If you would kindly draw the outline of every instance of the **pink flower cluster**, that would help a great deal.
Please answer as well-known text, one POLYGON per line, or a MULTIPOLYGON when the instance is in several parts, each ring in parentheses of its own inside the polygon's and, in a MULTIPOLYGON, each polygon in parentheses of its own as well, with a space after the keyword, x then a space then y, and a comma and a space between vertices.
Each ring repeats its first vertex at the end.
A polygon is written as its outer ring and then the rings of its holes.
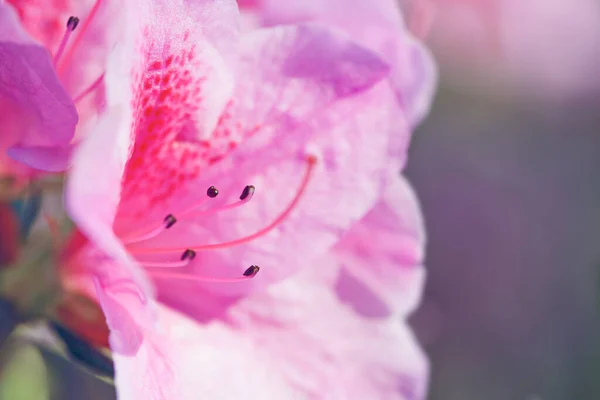
POLYGON ((78 228, 63 253, 61 271, 66 285, 84 290, 99 301, 109 326, 119 399, 425 399, 428 363, 404 320, 418 303, 424 278, 424 228, 416 197, 401 173, 413 127, 427 114, 435 85, 435 69, 429 53, 407 32, 395 1, 273 1, 188 0, 97 0, 93 2, 12 0, 0 3, 0 166, 4 171, 35 176, 43 171, 66 171, 65 207, 78 228))

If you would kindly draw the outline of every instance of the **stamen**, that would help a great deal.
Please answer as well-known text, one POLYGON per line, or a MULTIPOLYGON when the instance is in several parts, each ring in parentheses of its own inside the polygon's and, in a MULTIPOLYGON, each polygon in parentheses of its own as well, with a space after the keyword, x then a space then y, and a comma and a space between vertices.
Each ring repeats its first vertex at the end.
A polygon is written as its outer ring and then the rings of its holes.
POLYGON ((77 103, 85 97, 96 89, 103 81, 104 77, 104 73, 103 73, 87 88, 73 99, 73 103, 77 103))
MULTIPOLYGON (((173 226, 177 220, 172 214, 168 214, 161 225, 150 229, 146 228, 128 235, 123 240, 122 238, 124 244, 131 244, 147 240, 155 237, 173 226)), ((194 210, 207 201, 207 199, 216 197, 218 194, 218 189, 212 185, 207 191, 207 197, 203 197, 203 199, 177 215, 181 217, 190 214, 194 210)))
POLYGON ((79 18, 72 16, 70 17, 69 18, 67 24, 67 29, 71 31, 74 31, 78 25, 79 23, 79 18))
POLYGON ((207 196, 211 198, 216 198, 219 193, 218 188, 217 190, 214 186, 210 186, 207 191, 207 196))
POLYGON ((251 185, 247 185, 242 192, 242 193, 239 198, 239 199, 243 201, 244 200, 250 196, 250 198, 252 197, 255 191, 255 187, 251 185))
POLYGON ((160 226, 156 227, 149 231, 147 229, 143 229, 137 232, 135 232, 122 239, 124 244, 130 244, 139 242, 154 238, 166 230, 171 228, 177 221, 177 220, 171 213, 164 218, 163 222, 160 226))
POLYGON ((245 270, 243 274, 244 276, 252 278, 252 277, 256 276, 260 269, 260 267, 256 265, 251 265, 250 267, 245 270))
POLYGON ((207 190, 207 197, 203 197, 200 201, 194 204, 185 210, 177 214, 181 217, 187 215, 191 213, 196 209, 205 203, 208 199, 217 197, 218 193, 219 193, 218 189, 214 186, 210 186, 207 190))
POLYGON ((177 221, 177 219, 171 214, 170 214, 166 216, 164 220, 165 228, 166 229, 168 229, 172 227, 177 221))
POLYGON ((57 67, 57 71, 60 76, 69 64, 70 61, 73 56, 75 49, 77 48, 86 32, 97 13, 103 0, 96 0, 94 5, 88 16, 87 16, 83 25, 66 54, 62 59, 60 63, 57 67))
POLYGON ((68 20, 65 32, 62 38, 53 60, 55 67, 65 49, 72 32, 77 28, 79 22, 79 18, 72 16, 68 20))
POLYGON ((242 192, 240 196, 240 200, 223 206, 211 209, 201 211, 197 212, 189 212, 193 217, 204 216, 215 214, 222 211, 233 209, 245 204, 251 200, 255 191, 255 187, 251 185, 247 185, 242 192))
POLYGON ((190 264, 195 258, 196 254, 193 250, 188 249, 181 255, 180 261, 172 262, 151 262, 141 261, 140 263, 145 267, 152 267, 171 268, 175 268, 184 267, 190 264))
MULTIPOLYGON (((226 242, 213 244, 194 246, 189 246, 189 248, 198 251, 220 249, 226 248, 246 243, 258 238, 268 233, 277 226, 289 215, 299 202, 305 192, 317 161, 314 156, 309 156, 306 161, 307 165, 306 171, 296 195, 285 209, 275 220, 265 227, 250 235, 234 240, 226 242)), ((160 254, 178 252, 184 251, 187 248, 181 247, 174 247, 170 248, 128 248, 132 254, 160 254)))
POLYGON ((203 282, 224 283, 230 283, 247 281, 255 277, 260 268, 254 265, 245 270, 241 277, 237 278, 223 278, 207 277, 192 275, 188 273, 180 273, 165 271, 158 271, 150 270, 146 272, 153 278, 180 280, 203 283, 203 282))

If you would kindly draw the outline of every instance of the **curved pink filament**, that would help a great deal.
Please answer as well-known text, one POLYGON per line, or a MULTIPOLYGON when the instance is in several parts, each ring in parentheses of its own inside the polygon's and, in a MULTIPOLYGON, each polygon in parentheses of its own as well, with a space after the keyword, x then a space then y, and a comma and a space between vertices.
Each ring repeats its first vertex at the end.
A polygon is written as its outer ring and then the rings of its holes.
POLYGON ((83 25, 79 31, 72 44, 69 48, 64 57, 60 61, 59 65, 57 67, 57 71, 60 76, 69 64, 72 57, 73 57, 75 49, 76 49, 83 38, 92 21, 96 15, 100 7, 102 0, 96 0, 94 5, 87 17, 83 25))
POLYGON ((316 163, 316 158, 312 157, 307 157, 307 168, 298 190, 295 196, 283 212, 273 221, 268 225, 253 234, 231 241, 220 243, 204 245, 166 248, 128 248, 132 254, 160 254, 185 251, 187 249, 198 251, 220 249, 231 247, 249 242, 262 236, 268 233, 283 221, 289 215, 299 202, 306 190, 316 163))
POLYGON ((62 55, 65 49, 71 35, 72 35, 73 31, 70 27, 67 27, 56 52, 53 59, 53 64, 56 66, 62 55))
POLYGON ((152 271, 146 271, 152 278, 165 279, 173 279, 189 281, 194 282, 201 282, 224 283, 241 282, 249 280, 255 276, 242 276, 238 278, 225 278, 205 277, 192 275, 188 273, 179 273, 163 271, 152 271))
POLYGON ((162 262, 153 262, 139 261, 141 265, 145 267, 168 268, 177 268, 184 267, 188 265, 189 265, 192 260, 190 259, 184 259, 186 260, 169 262, 170 261, 162 262))
POLYGON ((84 98, 99 86, 102 82, 104 78, 104 73, 103 73, 87 88, 73 99, 73 103, 77 103, 84 98))
POLYGON ((145 230, 142 232, 135 232, 129 235, 122 239, 123 243, 127 245, 127 244, 131 244, 151 239, 157 236, 163 232, 167 229, 163 222, 161 225, 149 231, 145 230))
POLYGON ((190 215, 194 217, 201 216, 205 216, 212 215, 224 211, 234 209, 244 204, 245 204, 251 200, 253 196, 249 196, 243 200, 240 200, 235 202, 211 209, 204 210, 196 212, 190 211, 186 214, 179 214, 179 216, 184 215, 190 215))

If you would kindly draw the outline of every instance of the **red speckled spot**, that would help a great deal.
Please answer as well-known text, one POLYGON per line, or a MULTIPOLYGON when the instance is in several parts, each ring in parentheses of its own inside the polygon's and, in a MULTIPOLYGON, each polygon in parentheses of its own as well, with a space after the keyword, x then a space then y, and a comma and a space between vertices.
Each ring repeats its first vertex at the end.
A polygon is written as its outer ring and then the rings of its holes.
MULTIPOLYGON (((135 140, 132 155, 126 167, 122 195, 123 201, 131 200, 131 204, 141 213, 152 207, 159 206, 173 194, 175 190, 183 188, 186 183, 197 178, 206 166, 217 162, 235 148, 244 135, 244 129, 232 130, 230 126, 233 101, 229 104, 218 122, 218 126, 208 140, 199 138, 197 114, 204 101, 203 84, 210 71, 196 51, 193 45, 190 49, 170 55, 168 50, 161 52, 149 52, 145 67, 135 85, 133 102, 134 118, 132 130, 135 140), (167 54, 159 59, 156 53, 167 54)), ((185 42, 184 38, 179 38, 181 43, 185 42)))
POLYGON ((27 32, 49 49, 52 54, 56 50, 66 28, 66 23, 69 17, 73 12, 75 0, 7 0, 17 11, 21 21, 27 32))

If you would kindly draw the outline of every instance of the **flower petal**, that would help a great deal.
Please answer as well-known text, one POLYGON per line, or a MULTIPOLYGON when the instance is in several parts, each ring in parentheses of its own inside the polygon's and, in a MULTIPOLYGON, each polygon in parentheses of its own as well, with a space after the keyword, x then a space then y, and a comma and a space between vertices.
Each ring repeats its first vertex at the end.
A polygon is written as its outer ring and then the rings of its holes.
MULTIPOLYGON (((346 37, 314 25, 305 25, 256 32, 248 40, 240 63, 249 76, 241 79, 227 127, 260 127, 256 133, 240 143, 238 147, 186 188, 192 194, 173 198, 160 213, 153 216, 155 221, 161 221, 164 215, 176 212, 205 197, 206 188, 214 184, 222 193, 216 201, 235 201, 247 184, 255 185, 257 191, 252 200, 242 207, 208 216, 182 216, 175 227, 131 251, 144 258, 158 248, 176 248, 170 255, 177 258, 186 247, 236 239, 258 231, 276 220, 301 190, 303 178, 310 168, 310 179, 299 202, 276 228, 252 241, 214 251, 200 251, 192 268, 204 276, 237 277, 251 264, 262 264, 260 284, 280 279, 310 262, 312 258, 329 248, 352 223, 362 217, 375 202, 381 191, 384 172, 388 165, 387 151, 390 116, 390 109, 382 105, 393 103, 393 95, 383 80, 388 67, 370 52, 348 41, 346 37), (314 154, 320 159, 313 168, 306 159, 314 154)), ((218 285, 215 290, 234 293, 249 290, 251 285, 218 285)), ((120 223, 131 225, 124 216, 120 223)), ((408 130, 404 129, 404 139, 408 140, 408 130)))
POLYGON ((17 145, 21 147, 30 146, 50 147, 55 146, 67 146, 73 137, 79 117, 70 97, 61 85, 56 75, 49 55, 46 49, 30 38, 22 28, 13 9, 8 4, 0 4, 0 71, 0 107, 2 111, 2 136, 12 138, 8 144, 4 138, 2 143, 7 146, 17 145))
POLYGON ((70 145, 63 147, 21 146, 11 146, 7 151, 7 154, 12 158, 28 165, 33 168, 53 172, 59 172, 68 169, 71 164, 71 158, 75 145, 70 145))
POLYGON ((126 3, 126 12, 136 22, 127 28, 121 56, 117 59, 121 73, 108 75, 106 81, 110 97, 126 99, 125 104, 131 107, 125 123, 132 131, 134 148, 123 179, 122 209, 134 213, 160 203, 174 192, 174 186, 197 176, 199 165, 203 160, 198 154, 198 142, 210 136, 233 90, 233 80, 231 68, 237 42, 237 11, 234 1, 181 1, 156 2, 136 1, 126 3))
MULTIPOLYGON (((112 228, 120 195, 120 181, 129 150, 129 141, 128 130, 123 130, 121 122, 122 109, 116 105, 107 111, 94 130, 80 143, 75 154, 65 193, 66 206, 70 216, 98 250, 99 254, 118 261, 122 268, 122 272, 115 268, 104 271, 103 275, 107 276, 125 274, 127 280, 131 280, 142 287, 142 291, 147 295, 152 293, 151 287, 138 265, 130 256, 114 233, 112 228)), ((97 262, 93 259, 84 263, 90 271, 98 273, 97 262)))
POLYGON ((277 0, 261 0, 248 5, 249 13, 257 14, 263 25, 268 26, 293 23, 301 21, 319 21, 342 29, 349 33, 354 40, 375 52, 392 65, 391 82, 395 88, 398 99, 407 115, 412 126, 417 125, 428 111, 433 97, 437 74, 431 54, 421 44, 414 40, 404 25, 397 0, 359 1, 353 2, 352 7, 347 7, 347 0, 333 0, 324 2, 319 0, 302 0, 281 2, 277 0))
POLYGON ((155 346, 146 342, 136 357, 115 356, 116 380, 120 398, 135 399, 195 399, 199 397, 215 399, 245 398, 249 399, 278 398, 320 399, 325 398, 393 399, 402 400, 424 399, 427 380, 427 362, 407 326, 394 318, 380 320, 364 319, 339 300, 331 289, 331 278, 335 278, 335 265, 325 262, 271 288, 269 292, 251 296, 232 308, 223 318, 203 325, 194 324, 184 317, 166 309, 158 310, 162 333, 154 336, 155 346), (321 271, 328 269, 333 272, 324 280, 321 271))
POLYGON ((356 302, 351 302, 357 311, 367 315, 386 315, 394 313, 404 316, 415 308, 419 302, 425 277, 425 271, 423 266, 425 239, 424 225, 416 197, 408 182, 404 178, 394 177, 378 204, 358 223, 353 226, 348 233, 336 246, 334 251, 341 260, 343 266, 342 279, 338 283, 337 289, 341 297, 356 298, 356 292, 361 291, 365 297, 356 302), (378 298, 383 304, 376 302, 378 298))

